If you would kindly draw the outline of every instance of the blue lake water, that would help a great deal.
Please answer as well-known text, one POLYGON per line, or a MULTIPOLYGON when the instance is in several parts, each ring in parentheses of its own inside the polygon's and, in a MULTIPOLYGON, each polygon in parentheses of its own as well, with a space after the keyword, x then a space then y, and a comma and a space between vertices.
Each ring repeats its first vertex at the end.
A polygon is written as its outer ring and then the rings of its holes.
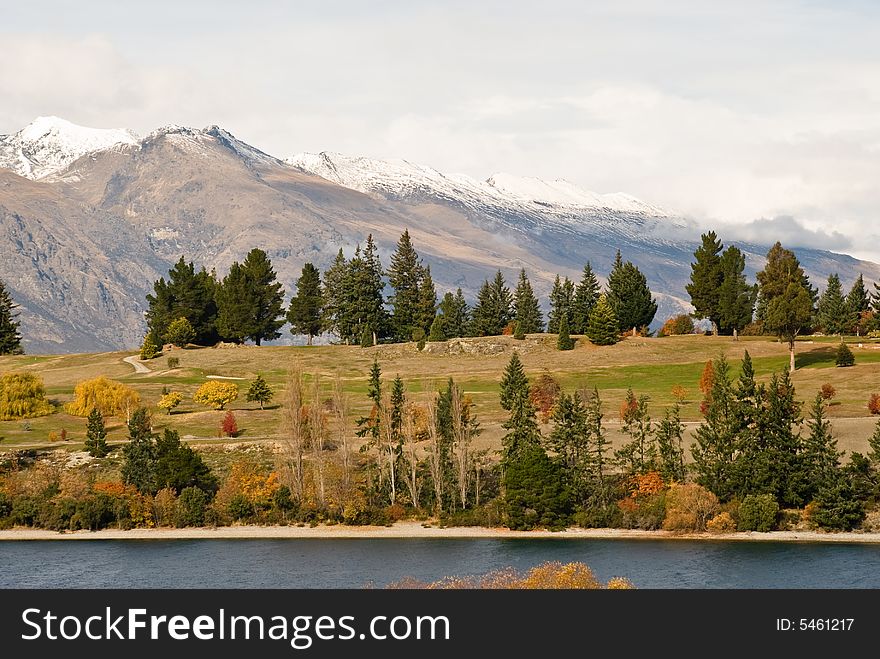
POLYGON ((661 540, 447 539, 252 539, 244 540, 0 541, 0 588, 341 588, 380 587, 407 577, 428 581, 451 575, 472 575, 507 567, 523 570, 545 561, 581 561, 589 565, 601 580, 624 575, 639 588, 880 588, 880 546, 861 544, 828 544, 661 540))

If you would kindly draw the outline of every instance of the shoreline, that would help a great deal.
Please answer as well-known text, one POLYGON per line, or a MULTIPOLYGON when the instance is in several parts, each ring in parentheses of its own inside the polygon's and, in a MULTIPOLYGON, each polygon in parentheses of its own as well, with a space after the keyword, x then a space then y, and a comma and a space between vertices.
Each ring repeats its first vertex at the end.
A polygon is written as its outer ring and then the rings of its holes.
POLYGON ((424 527, 421 522, 399 522, 391 526, 372 526, 360 527, 339 525, 310 527, 288 526, 237 526, 206 528, 167 528, 60 532, 41 529, 19 528, 0 531, 0 541, 129 540, 215 540, 256 539, 524 539, 601 540, 609 539, 728 542, 780 542, 880 544, 880 533, 856 533, 848 532, 828 533, 811 531, 736 532, 723 534, 701 533, 676 533, 660 530, 653 531, 622 529, 569 529, 559 532, 543 531, 514 531, 504 528, 470 527, 424 527))

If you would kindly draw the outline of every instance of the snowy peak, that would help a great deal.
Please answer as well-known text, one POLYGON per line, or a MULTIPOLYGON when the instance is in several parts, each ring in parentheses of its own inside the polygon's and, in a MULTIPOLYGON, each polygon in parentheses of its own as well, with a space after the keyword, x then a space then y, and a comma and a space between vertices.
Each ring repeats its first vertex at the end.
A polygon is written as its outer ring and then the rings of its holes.
POLYGON ((132 145, 138 143, 138 135, 126 129, 98 129, 79 126, 58 117, 49 116, 38 118, 16 134, 0 136, 0 167, 10 169, 20 175, 34 180, 48 177, 63 170, 80 157, 95 152, 122 145, 132 145))
POLYGON ((600 194, 584 190, 564 179, 548 181, 531 177, 519 177, 504 173, 498 173, 483 181, 459 174, 444 174, 432 168, 407 161, 385 161, 361 157, 351 157, 329 152, 301 153, 284 161, 289 165, 355 190, 403 199, 428 194, 460 202, 470 206, 477 204, 564 214, 576 214, 582 211, 621 212, 657 217, 670 217, 672 213, 622 193, 600 194))

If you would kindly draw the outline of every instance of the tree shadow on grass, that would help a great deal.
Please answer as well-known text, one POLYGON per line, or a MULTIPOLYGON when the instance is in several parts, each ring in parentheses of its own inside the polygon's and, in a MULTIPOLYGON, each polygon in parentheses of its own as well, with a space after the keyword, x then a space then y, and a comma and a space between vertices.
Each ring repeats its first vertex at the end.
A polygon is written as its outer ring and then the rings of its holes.
POLYGON ((801 368, 822 365, 826 365, 830 366, 835 364, 836 356, 836 347, 826 346, 815 348, 808 351, 796 353, 796 367, 801 368))

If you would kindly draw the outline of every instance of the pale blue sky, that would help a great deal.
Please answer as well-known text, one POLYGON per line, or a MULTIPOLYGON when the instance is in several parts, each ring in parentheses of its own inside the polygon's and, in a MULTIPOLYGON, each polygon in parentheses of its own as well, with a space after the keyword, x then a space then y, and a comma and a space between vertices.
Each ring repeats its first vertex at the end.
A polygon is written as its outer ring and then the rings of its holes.
MULTIPOLYGON (((864 227, 880 216, 880 17, 874 3, 864 2, 552 2, 185 2, 30 2, 1 2, 0 133, 16 131, 38 115, 54 114, 91 127, 129 127, 143 134, 163 124, 221 125, 243 139, 281 158, 300 151, 330 150, 382 158, 403 158, 484 179, 496 171, 568 180, 598 192, 623 191, 713 223, 746 224, 758 219, 789 215, 820 234, 801 231, 796 223, 781 220, 777 226, 790 237, 880 259, 880 249, 867 244, 864 227)), ((765 223, 739 229, 741 235, 767 230, 765 223)))

